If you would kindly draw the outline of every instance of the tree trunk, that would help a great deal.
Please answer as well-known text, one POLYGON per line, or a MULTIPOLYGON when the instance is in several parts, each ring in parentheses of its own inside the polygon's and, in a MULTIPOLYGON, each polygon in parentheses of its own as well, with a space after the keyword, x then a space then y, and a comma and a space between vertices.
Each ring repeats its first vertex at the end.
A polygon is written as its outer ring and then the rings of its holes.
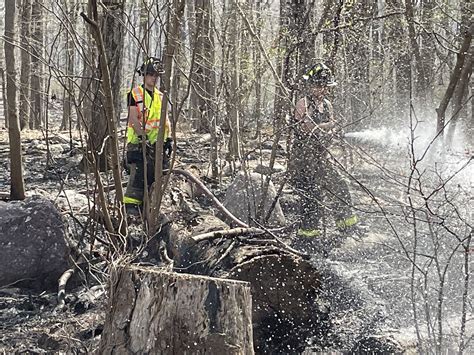
POLYGON ((228 107, 229 125, 230 130, 228 158, 232 166, 235 166, 235 161, 241 159, 240 128, 240 101, 241 89, 239 80, 240 64, 239 56, 240 52, 239 28, 240 22, 237 17, 236 2, 237 0, 231 2, 232 3, 229 9, 229 31, 230 31, 228 48, 229 52, 229 61, 227 64, 227 69, 230 73, 229 82, 229 88, 227 92, 228 107))
MULTIPOLYGON (((391 98, 387 108, 387 115, 399 121, 397 124, 405 124, 410 111, 409 103, 410 97, 411 63, 408 45, 409 41, 409 36, 406 24, 406 18, 394 19, 388 18, 384 24, 384 31, 385 35, 383 39, 383 44, 384 48, 389 48, 389 57, 394 64, 392 77, 393 81, 392 91, 394 94, 391 98)), ((394 11, 401 6, 397 0, 391 0, 387 2, 387 12, 394 11)))
MULTIPOLYGON (((453 94, 452 103, 452 118, 449 127, 447 141, 451 145, 454 132, 459 118, 467 118, 468 110, 467 111, 468 102, 467 97, 469 90, 469 84, 472 73, 472 68, 474 53, 474 48, 471 44, 469 51, 466 55, 465 63, 462 69, 459 84, 457 85, 453 94)), ((468 30, 471 22, 471 14, 474 9, 474 4, 468 0, 460 1, 460 9, 462 22, 460 29, 461 32, 468 30)))
MULTIPOLYGON (((8 114, 6 94, 6 81, 4 63, 4 45, 5 41, 0 42, 0 75, 1 85, 2 109, 3 107, 2 115, 0 117, 4 117, 4 123, 6 128, 8 128, 8 114)), ((4 28, 4 16, 0 16, 0 28, 4 28)), ((4 12, 4 5, 0 5, 0 11, 4 12)))
POLYGON ((150 235, 154 235, 160 226, 159 219, 161 203, 166 184, 163 184, 163 168, 162 163, 165 125, 168 115, 168 104, 169 94, 171 87, 171 76, 173 68, 173 62, 176 51, 180 44, 181 23, 184 14, 185 4, 185 0, 174 0, 173 5, 169 8, 169 12, 167 29, 167 33, 164 52, 164 70, 165 74, 161 77, 161 92, 163 92, 162 104, 159 130, 156 144, 155 163, 156 161, 154 174, 155 178, 154 188, 152 194, 149 218, 150 231, 150 235))
MULTIPOLYGON (((91 124, 88 134, 89 138, 87 151, 95 154, 95 159, 99 167, 100 171, 107 171, 110 167, 107 158, 109 155, 110 145, 106 143, 104 154, 96 154, 102 147, 110 129, 116 130, 120 115, 121 109, 121 103, 123 99, 120 94, 121 82, 121 72, 124 42, 124 37, 122 27, 124 12, 125 0, 115 0, 106 2, 106 9, 100 18, 100 24, 107 60, 106 64, 109 69, 113 104, 115 111, 113 119, 114 124, 114 128, 109 128, 108 114, 105 110, 107 98, 103 94, 99 92, 96 102, 93 103, 93 112, 91 124)), ((99 62, 100 79, 105 81, 102 63, 99 62)), ((97 83, 93 83, 93 88, 97 83)))
POLYGON ((30 129, 38 129, 41 127, 43 119, 42 114, 43 111, 41 95, 41 79, 42 65, 40 61, 43 45, 43 33, 42 29, 43 13, 43 0, 34 0, 32 7, 32 51, 31 60, 31 82, 30 101, 31 105, 30 114, 30 129))
POLYGON ((99 354, 253 354, 252 331, 252 298, 248 283, 234 280, 225 280, 206 277, 165 272, 157 268, 142 268, 134 266, 119 267, 112 272, 108 312, 99 348, 99 354))
MULTIPOLYGON (((467 95, 469 82, 472 74, 473 57, 474 51, 474 47, 471 46, 470 50, 466 55, 465 62, 461 70, 459 81, 454 91, 453 96, 453 111, 451 120, 449 126, 448 133, 446 138, 446 142, 449 147, 451 147, 453 143, 454 136, 458 122, 464 107, 467 106, 467 102, 463 103, 467 95)), ((463 111, 467 114, 467 109, 463 111)))
MULTIPOLYGON (((284 2, 280 2, 280 12, 279 25, 278 46, 280 48, 286 48, 290 47, 292 40, 289 34, 293 31, 292 26, 290 6, 284 2)), ((285 108, 288 104, 288 99, 283 87, 276 85, 275 92, 275 96, 273 110, 273 132, 279 132, 283 124, 286 111, 285 108)), ((276 71, 282 79, 284 83, 286 78, 285 74, 285 67, 287 56, 291 55, 287 49, 283 52, 278 54, 276 62, 276 71)))
MULTIPOLYGON (((77 128, 86 127, 90 127, 93 115, 93 103, 92 98, 98 96, 97 92, 94 93, 92 88, 96 88, 97 86, 92 78, 94 70, 97 64, 95 58, 97 58, 97 49, 93 46, 88 46, 84 49, 87 60, 83 60, 83 66, 81 76, 81 80, 78 99, 79 104, 76 108, 77 122, 77 128)), ((91 34, 88 26, 86 27, 83 34, 85 41, 89 43, 92 42, 91 34)), ((81 162, 83 172, 89 170, 86 164, 87 162, 84 158, 81 162)), ((86 11, 86 4, 81 6, 82 11, 86 11)))
POLYGON ((10 152, 11 176, 11 180, 10 199, 15 200, 23 200, 25 196, 23 175, 22 166, 22 154, 20 130, 16 102, 16 80, 15 57, 14 49, 15 37, 15 0, 8 0, 5 5, 5 29, 4 33, 5 37, 4 45, 7 79, 6 91, 8 103, 9 136, 10 152))
POLYGON ((140 10, 139 21, 139 30, 141 41, 141 46, 144 50, 144 54, 143 58, 144 60, 148 57, 153 56, 149 53, 150 49, 150 25, 149 27, 150 17, 148 0, 143 0, 139 6, 140 10))
POLYGON ((65 0, 65 10, 68 15, 68 18, 65 23, 66 29, 65 33, 66 51, 66 70, 67 76, 65 84, 64 82, 63 101, 63 115, 60 129, 63 130, 72 129, 72 104, 75 98, 74 87, 74 46, 72 33, 74 32, 75 14, 75 0, 65 0))
POLYGON ((427 79, 428 75, 425 73, 425 69, 428 70, 428 68, 425 68, 423 64, 424 62, 417 37, 417 33, 415 27, 415 21, 414 0, 405 0, 405 16, 407 20, 409 38, 408 39, 415 59, 414 66, 416 69, 415 92, 416 96, 420 98, 420 102, 426 102, 427 98, 426 95, 426 91, 428 87, 428 83, 427 79))
POLYGON ((197 132, 212 132, 213 121, 215 118, 215 95, 216 87, 215 60, 214 31, 212 27, 212 9, 210 0, 195 0, 195 26, 193 26, 195 33, 194 50, 196 51, 195 56, 195 65, 193 73, 193 83, 191 89, 191 99, 192 103, 191 108, 193 111, 192 116, 195 120, 195 128, 197 132))
MULTIPOLYGON (((102 34, 98 24, 97 3, 93 0, 89 0, 90 9, 93 16, 94 20, 89 19, 84 13, 80 13, 91 27, 93 36, 99 52, 99 60, 102 77, 101 87, 105 98, 105 109, 107 122, 108 132, 110 139, 110 154, 114 184, 116 193, 115 199, 120 211, 118 216, 121 220, 119 232, 125 236, 127 227, 125 217, 125 207, 123 203, 123 194, 119 156, 117 128, 114 103, 112 93, 110 70, 109 71, 106 49, 103 40, 102 34)), ((105 198, 102 194, 101 198, 105 203, 105 198)), ((103 210, 104 215, 107 214, 107 210, 103 210)))
POLYGON ((22 3, 20 15, 21 19, 21 36, 20 41, 22 49, 20 53, 21 57, 20 92, 19 99, 20 104, 19 109, 20 127, 23 131, 24 128, 29 126, 29 105, 28 92, 30 84, 30 69, 31 57, 28 50, 29 46, 31 14, 31 0, 24 0, 22 3))
POLYGON ((7 128, 9 127, 8 120, 8 107, 6 91, 6 80, 4 67, 0 66, 0 79, 2 80, 1 91, 2 97, 3 111, 3 115, 5 119, 5 127, 7 128))
POLYGON ((437 133, 442 136, 445 124, 445 113, 449 103, 453 95, 455 89, 460 79, 463 66, 470 47, 473 33, 474 29, 474 24, 471 24, 469 28, 465 31, 464 36, 457 58, 455 66, 451 74, 449 83, 445 93, 440 103, 438 108, 436 109, 437 115, 437 133))
POLYGON ((421 68, 422 72, 417 74, 420 76, 415 80, 415 84, 417 87, 418 96, 421 100, 417 102, 422 110, 433 110, 433 106, 432 102, 433 92, 434 72, 436 56, 436 41, 432 34, 435 31, 434 24, 435 9, 438 5, 436 1, 432 0, 425 0, 421 2, 421 20, 423 24, 423 29, 420 35, 420 51, 421 63, 419 67, 421 68))
MULTIPOLYGON (((252 45, 253 49, 253 57, 255 64, 254 68, 255 74, 255 104, 254 108, 255 128, 255 134, 253 139, 258 139, 261 134, 262 122, 261 124, 262 117, 261 113, 262 109, 262 76, 264 72, 262 62, 262 56, 258 46, 257 40, 253 39, 252 45)), ((255 21, 256 25, 256 33, 260 41, 261 36, 263 24, 262 23, 262 0, 257 0, 255 5, 256 9, 256 17, 255 21)))
POLYGON ((122 82, 123 51, 124 47, 124 38, 125 30, 123 29, 124 13, 126 0, 116 0, 104 2, 107 4, 107 10, 104 14, 101 24, 101 31, 104 35, 104 44, 106 49, 108 61, 108 65, 111 78, 111 82, 113 102, 115 110, 115 120, 117 124, 119 124, 123 98, 121 94, 122 82))
POLYGON ((312 20, 315 16, 312 15, 314 11, 315 2, 307 0, 292 0, 291 2, 290 35, 290 42, 300 42, 298 46, 298 58, 296 66, 297 73, 301 73, 304 69, 310 67, 315 61, 315 38, 311 36, 312 26, 312 20))
MULTIPOLYGON (((346 63, 349 63, 348 72, 350 80, 350 103, 352 114, 352 122, 360 122, 360 120, 367 117, 371 112, 370 82, 369 73, 371 64, 369 59, 371 42, 370 37, 371 26, 365 26, 363 27, 355 28, 353 33, 348 34, 349 37, 346 39, 347 53, 346 63)), ((376 9, 373 3, 366 0, 354 3, 354 13, 357 13, 357 16, 369 17, 373 16, 376 9)))
POLYGON ((218 160, 218 148, 216 106, 216 74, 214 69, 215 65, 215 55, 214 32, 212 24, 212 8, 210 0, 195 0, 195 25, 191 27, 196 31, 194 44, 195 56, 195 65, 191 95, 191 109, 194 111, 192 116, 195 120, 194 125, 197 132, 210 132, 211 138, 210 163, 211 165, 212 178, 217 178, 219 173, 218 160))

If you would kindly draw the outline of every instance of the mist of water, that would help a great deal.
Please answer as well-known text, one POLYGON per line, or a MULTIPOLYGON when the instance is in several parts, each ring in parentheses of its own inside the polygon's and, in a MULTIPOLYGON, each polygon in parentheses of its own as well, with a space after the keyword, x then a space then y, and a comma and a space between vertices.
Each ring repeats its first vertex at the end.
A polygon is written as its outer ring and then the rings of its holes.
POLYGON ((345 138, 349 138, 354 141, 355 145, 362 144, 366 144, 378 146, 384 149, 388 157, 402 154, 408 158, 408 154, 411 154, 411 145, 413 145, 413 151, 416 159, 421 159, 419 163, 421 167, 431 170, 447 178, 451 175, 455 175, 457 182, 461 181, 462 185, 474 187, 474 166, 473 153, 468 144, 468 140, 462 130, 458 129, 454 136, 453 142, 448 146, 446 142, 441 138, 434 139, 436 135, 434 124, 420 124, 412 133, 409 127, 383 127, 345 133, 345 138))

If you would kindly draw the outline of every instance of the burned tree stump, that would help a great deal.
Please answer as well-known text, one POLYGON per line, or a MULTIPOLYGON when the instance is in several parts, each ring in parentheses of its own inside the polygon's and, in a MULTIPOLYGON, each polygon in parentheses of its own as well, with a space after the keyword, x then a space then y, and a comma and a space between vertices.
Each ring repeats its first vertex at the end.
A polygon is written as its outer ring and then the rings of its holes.
POLYGON ((129 266, 112 271, 109 304, 109 308, 98 352, 102 354, 253 354, 251 297, 249 285, 244 281, 225 280, 201 276, 180 274, 162 271, 156 268, 129 266))

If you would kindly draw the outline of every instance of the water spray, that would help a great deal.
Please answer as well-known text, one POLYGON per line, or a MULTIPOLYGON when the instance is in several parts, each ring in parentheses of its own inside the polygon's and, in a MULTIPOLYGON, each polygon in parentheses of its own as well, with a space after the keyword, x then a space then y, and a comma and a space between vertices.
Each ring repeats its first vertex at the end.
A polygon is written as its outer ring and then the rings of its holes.
POLYGON ((393 147, 404 148, 409 142, 409 136, 407 132, 391 130, 385 128, 369 129, 360 131, 348 132, 344 134, 344 138, 348 138, 357 142, 373 143, 378 145, 385 146, 389 146, 393 147))

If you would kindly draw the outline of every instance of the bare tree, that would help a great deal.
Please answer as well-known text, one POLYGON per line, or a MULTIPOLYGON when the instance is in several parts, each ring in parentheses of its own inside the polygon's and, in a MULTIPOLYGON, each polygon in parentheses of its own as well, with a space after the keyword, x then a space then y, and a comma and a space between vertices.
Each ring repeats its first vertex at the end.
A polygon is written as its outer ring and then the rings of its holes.
MULTIPOLYGON (((107 121, 108 135, 108 139, 111 141, 110 146, 111 148, 109 152, 111 159, 114 184, 116 192, 115 201, 118 206, 120 225, 117 231, 123 235, 127 235, 127 228, 125 208, 123 202, 123 192, 121 178, 121 173, 119 155, 118 139, 115 110, 112 93, 110 70, 108 66, 107 54, 104 41, 102 35, 98 22, 99 18, 98 16, 97 3, 95 0, 89 0, 89 15, 93 18, 90 18, 82 12, 81 15, 91 27, 91 31, 98 48, 100 67, 103 79, 101 85, 105 98, 105 109, 107 121)), ((101 190, 100 195, 100 201, 102 205, 102 211, 106 221, 108 231, 112 233, 116 231, 112 224, 106 203, 103 187, 98 186, 101 190)), ((113 238, 113 243, 116 248, 124 247, 113 238)), ((98 173, 98 164, 95 170, 97 182, 100 183, 100 177, 98 173)))
POLYGON ((212 175, 215 179, 218 175, 218 148, 217 125, 216 93, 215 48, 213 21, 212 5, 210 0, 196 0, 194 6, 195 13, 194 38, 194 71, 192 79, 190 102, 197 132, 210 132, 211 136, 211 155, 210 159, 212 175))
POLYGON ((5 5, 5 44, 4 44, 7 79, 6 91, 8 103, 9 137, 10 147, 10 173, 11 177, 10 190, 10 198, 13 200, 21 200, 25 198, 25 192, 22 165, 22 151, 21 144, 20 127, 18 118, 16 97, 17 93, 16 86, 16 75, 14 45, 16 35, 14 26, 15 22, 15 0, 8 0, 5 5))
MULTIPOLYGON (((461 78, 461 73, 466 61, 471 43, 474 29, 474 24, 471 23, 470 27, 463 32, 462 36, 463 40, 460 48, 457 54, 457 58, 455 66, 452 71, 449 83, 445 93, 437 109, 437 131, 439 135, 442 135, 446 124, 445 120, 445 116, 446 110, 450 101, 461 78)), ((467 74, 469 71, 468 67, 467 74)), ((469 63, 469 60, 466 62, 469 63)))
POLYGON ((64 11, 67 17, 64 19, 65 25, 65 48, 66 54, 65 58, 66 68, 66 84, 63 93, 63 115, 60 129, 65 130, 69 128, 71 131, 72 125, 72 103, 74 99, 74 60, 75 56, 74 45, 74 39, 73 34, 75 30, 74 25, 76 21, 76 9, 75 0, 66 0, 64 3, 64 11))
MULTIPOLYGON (((467 118, 467 105, 470 100, 472 103, 472 91, 470 97, 468 97, 469 85, 472 73, 474 50, 474 46, 471 44, 466 54, 465 62, 461 70, 459 81, 453 93, 452 104, 452 117, 450 121, 447 137, 447 141, 448 145, 452 145, 458 122, 461 117, 467 118)), ((469 28, 472 18, 473 17, 468 15, 473 13, 474 7, 473 3, 468 1, 460 1, 460 10, 462 15, 461 28, 461 32, 464 30, 469 30, 469 28)))
POLYGON ((172 80, 171 75, 173 67, 174 56, 178 49, 181 30, 181 22, 184 14, 185 4, 185 0, 174 0, 168 11, 167 28, 167 34, 164 51, 164 70, 165 74, 162 77, 160 90, 163 94, 163 103, 161 111, 159 132, 156 144, 155 161, 155 169, 154 173, 155 179, 154 187, 152 191, 150 208, 149 215, 149 235, 153 237, 160 227, 159 219, 161 204, 165 190, 167 186, 163 179, 163 149, 165 129, 165 123, 169 114, 168 109, 168 103, 172 80))
POLYGON ((236 1, 231 1, 227 14, 228 18, 228 40, 227 44, 228 56, 228 61, 226 66, 227 78, 227 89, 226 91, 229 126, 230 131, 228 159, 231 165, 235 170, 235 161, 241 160, 241 136, 240 131, 241 127, 240 118, 241 112, 240 108, 241 100, 241 90, 239 77, 240 69, 240 61, 239 57, 240 51, 240 31, 239 29, 240 23, 236 8, 238 0, 236 1))
MULTIPOLYGON (((8 109, 6 95, 6 81, 4 63, 4 50, 3 46, 4 44, 4 40, 1 47, 0 48, 0 78, 2 82, 1 89, 2 97, 3 109, 5 121, 5 127, 8 128, 8 109)), ((0 27, 1 29, 4 25, 4 16, 0 16, 0 27)), ((4 5, 0 5, 0 12, 4 14, 4 5)))
POLYGON ((20 10, 21 32, 20 43, 22 48, 21 51, 21 56, 20 93, 19 98, 20 104, 19 108, 20 126, 21 130, 29 126, 30 105, 29 100, 30 69, 31 57, 29 51, 30 46, 29 39, 30 35, 31 13, 31 1, 22 1, 20 10))
POLYGON ((195 66, 192 80, 193 80, 190 99, 191 102, 192 114, 195 119, 195 127, 198 132, 208 132, 212 130, 212 124, 215 114, 215 95, 216 75, 214 67, 215 63, 215 55, 214 32, 212 25, 212 9, 210 0, 196 0, 194 6, 195 12, 194 39, 193 43, 195 60, 195 66))
POLYGON ((43 118, 42 86, 41 84, 42 68, 41 60, 43 48, 43 0, 34 0, 32 4, 32 11, 31 38, 32 42, 31 47, 31 76, 30 99, 31 106, 30 107, 30 129, 39 129, 42 124, 43 118))
MULTIPOLYGON (((123 31, 119 29, 122 27, 124 11, 125 0, 116 0, 107 2, 100 19, 100 24, 103 35, 104 44, 107 55, 108 65, 110 69, 113 104, 116 109, 114 120, 118 125, 122 105, 121 104, 123 99, 120 94, 121 83, 122 79, 121 70, 124 44, 123 39, 123 31)), ((89 138, 88 145, 88 151, 97 155, 93 157, 102 171, 108 170, 107 153, 103 154, 96 154, 104 146, 107 152, 108 146, 106 138, 109 131, 107 115, 104 111, 106 98, 97 89, 98 81, 92 81, 92 89, 97 93, 96 97, 92 99, 92 112, 91 121, 87 124, 94 129, 88 129, 89 138)), ((103 73, 100 68, 98 76, 103 80, 103 73)), ((99 67, 102 68, 102 63, 99 62, 99 67)))

